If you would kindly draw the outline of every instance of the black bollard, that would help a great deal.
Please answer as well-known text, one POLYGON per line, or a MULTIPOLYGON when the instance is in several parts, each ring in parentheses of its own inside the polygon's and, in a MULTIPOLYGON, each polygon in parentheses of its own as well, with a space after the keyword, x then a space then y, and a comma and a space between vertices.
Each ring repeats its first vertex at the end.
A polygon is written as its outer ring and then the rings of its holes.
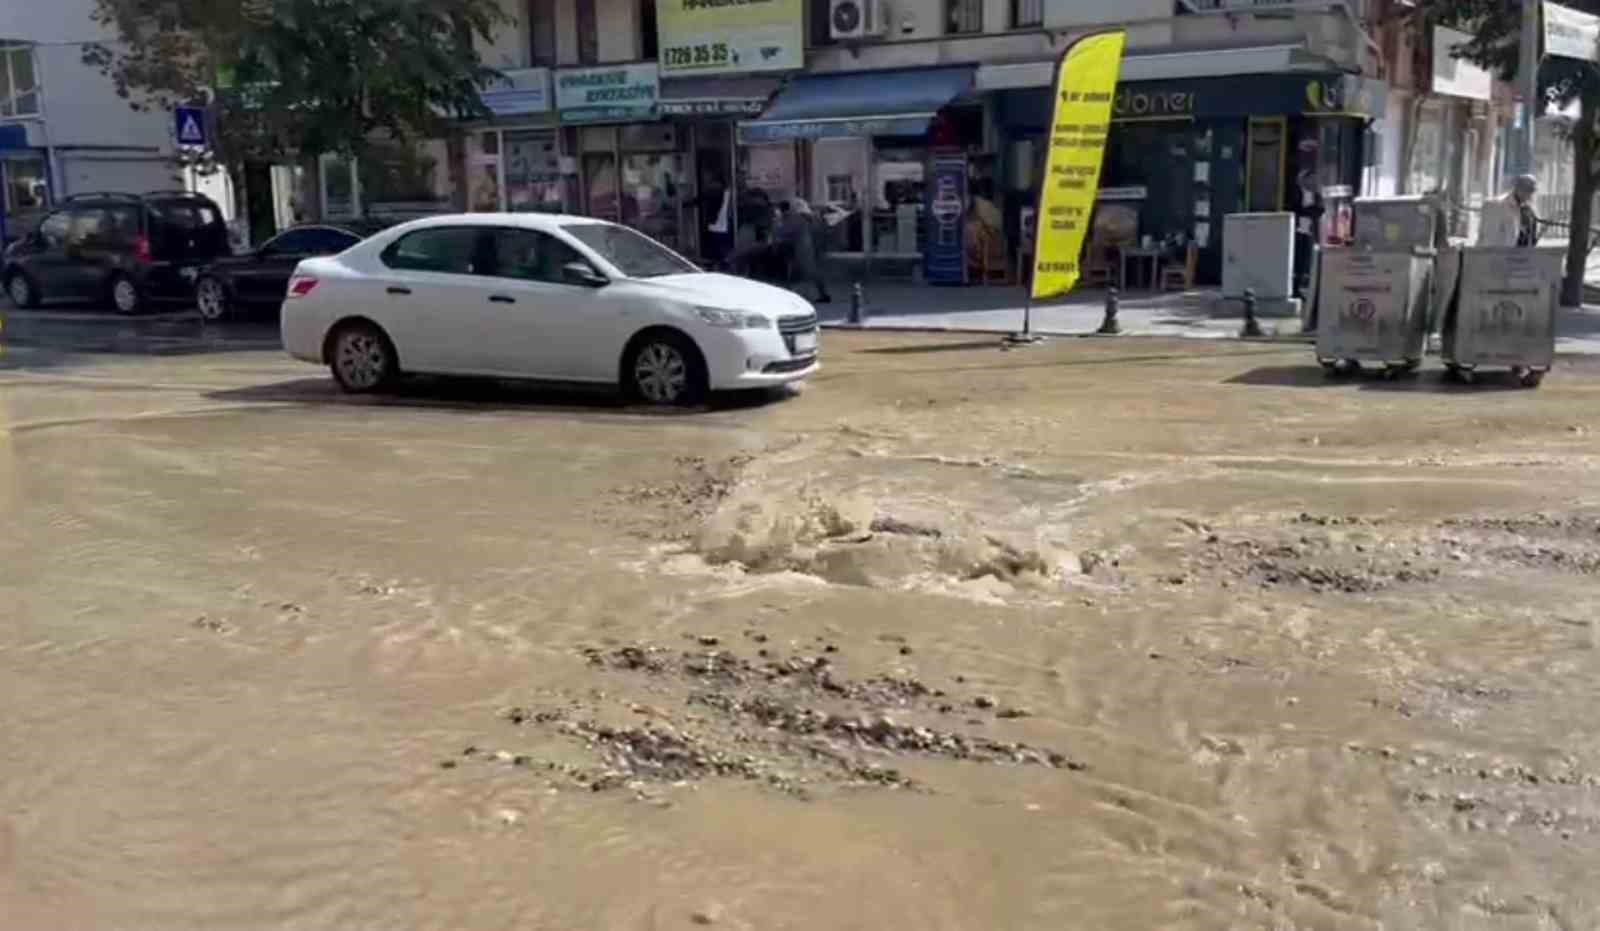
POLYGON ((862 285, 859 281, 852 286, 852 290, 848 315, 848 322, 852 325, 861 326, 865 321, 865 303, 862 285))
POLYGON ((1256 295, 1253 289, 1247 288, 1243 293, 1244 322, 1241 334, 1241 338, 1262 338, 1264 334, 1256 317, 1256 295))
POLYGON ((1116 335, 1121 333, 1120 324, 1118 320, 1119 302, 1119 293, 1116 286, 1108 287, 1106 295, 1103 322, 1097 331, 1098 335, 1116 335))

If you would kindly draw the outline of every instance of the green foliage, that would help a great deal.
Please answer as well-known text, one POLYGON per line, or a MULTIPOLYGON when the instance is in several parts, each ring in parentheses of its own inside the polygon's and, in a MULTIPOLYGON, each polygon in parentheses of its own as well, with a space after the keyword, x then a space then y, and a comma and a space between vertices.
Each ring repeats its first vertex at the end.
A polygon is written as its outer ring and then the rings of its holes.
POLYGON ((360 155, 375 135, 410 140, 435 136, 445 119, 485 115, 479 91, 498 76, 480 57, 473 39, 488 39, 503 17, 496 0, 96 0, 95 18, 122 38, 120 43, 85 48, 85 61, 101 68, 135 109, 161 109, 202 100, 212 107, 218 158, 235 163, 250 159, 277 159, 333 152, 360 155))
MULTIPOLYGON (((1421 36, 1426 40, 1429 26, 1441 25, 1467 33, 1472 40, 1453 49, 1458 56, 1493 71, 1503 80, 1514 80, 1518 66, 1522 5, 1518 0, 1424 0, 1408 15, 1421 36)), ((1600 69, 1592 63, 1557 57, 1547 57, 1540 66, 1540 88, 1548 99, 1565 104, 1586 95, 1600 101, 1600 69)), ((1600 15, 1600 0, 1564 0, 1563 5, 1600 15)))

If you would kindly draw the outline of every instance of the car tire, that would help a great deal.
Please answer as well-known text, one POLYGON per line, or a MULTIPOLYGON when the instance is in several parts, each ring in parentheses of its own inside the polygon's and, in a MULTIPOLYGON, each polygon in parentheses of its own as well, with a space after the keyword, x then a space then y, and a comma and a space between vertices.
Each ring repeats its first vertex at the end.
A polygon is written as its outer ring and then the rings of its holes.
POLYGON ((136 283, 127 274, 117 273, 109 280, 108 295, 112 308, 122 315, 129 316, 137 314, 143 309, 144 301, 136 283))
POLYGON ((8 276, 5 285, 7 294, 15 305, 20 309, 29 309, 37 307, 41 301, 42 295, 29 277, 22 272, 17 271, 8 276))
POLYGON ((219 322, 232 316, 233 308, 225 287, 218 278, 207 276, 199 279, 195 285, 196 307, 203 321, 209 323, 219 322))
POLYGON ((664 330, 648 331, 635 339, 625 359, 622 372, 623 389, 630 399, 658 406, 693 406, 703 402, 708 392, 708 374, 702 355, 692 340, 679 332, 664 330))
POLYGON ((339 327, 330 339, 328 361, 334 377, 344 391, 355 394, 372 393, 391 387, 399 374, 398 359, 393 343, 382 330, 375 325, 364 322, 353 322, 339 327))

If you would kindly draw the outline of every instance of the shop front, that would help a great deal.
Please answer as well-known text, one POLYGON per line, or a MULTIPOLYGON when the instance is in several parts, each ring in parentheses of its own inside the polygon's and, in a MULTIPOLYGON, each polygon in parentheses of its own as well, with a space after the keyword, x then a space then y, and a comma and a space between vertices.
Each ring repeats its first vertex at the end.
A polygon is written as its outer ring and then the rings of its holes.
MULTIPOLYGON (((973 83, 973 65, 798 76, 779 92, 759 118, 739 123, 743 182, 752 190, 745 203, 752 212, 796 196, 807 199, 830 229, 829 250, 835 258, 859 261, 874 269, 928 272, 930 230, 935 242, 946 243, 945 226, 959 225, 961 211, 933 210, 930 189, 949 190, 951 185, 930 185, 934 168, 946 174, 956 159, 967 160, 983 148, 984 116, 982 103, 968 99, 973 83)), ((948 250, 942 250, 935 263, 946 268, 948 250)), ((747 222, 746 210, 741 210, 741 224, 747 222)))
POLYGON ((731 255, 739 226, 741 168, 735 128, 739 120, 758 116, 782 82, 776 77, 713 77, 663 80, 659 107, 661 116, 685 136, 693 187, 681 200, 681 249, 714 267, 731 255))
POLYGON ((579 179, 577 212, 634 227, 678 250, 686 246, 682 204, 689 190, 689 138, 678 126, 660 119, 660 74, 654 62, 558 70, 555 79, 555 102, 565 138, 574 154, 579 179))
MULTIPOLYGON (((1199 248, 1198 281, 1213 282, 1220 278, 1222 217, 1237 212, 1295 211, 1323 243, 1348 235, 1348 206, 1362 179, 1366 125, 1385 108, 1383 84, 1344 74, 1256 74, 1123 83, 1119 86, 1101 179, 1102 187, 1123 192, 1113 209, 1127 216, 1117 234, 1181 252, 1191 243, 1199 248)), ((996 122, 1004 139, 1008 199, 1027 207, 1037 193, 1051 93, 1044 87, 1001 91, 995 94, 996 122)))
POLYGON ((483 101, 494 116, 493 124, 469 127, 464 135, 466 208, 475 212, 536 212, 559 213, 572 211, 579 197, 576 163, 563 146, 550 87, 550 71, 542 67, 507 71, 502 82, 483 94, 483 101))

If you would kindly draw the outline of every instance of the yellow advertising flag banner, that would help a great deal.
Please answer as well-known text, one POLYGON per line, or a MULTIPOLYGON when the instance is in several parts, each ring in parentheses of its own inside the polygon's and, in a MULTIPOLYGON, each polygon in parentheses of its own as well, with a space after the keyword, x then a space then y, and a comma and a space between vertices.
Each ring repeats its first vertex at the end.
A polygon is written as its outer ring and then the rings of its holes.
POLYGON ((1088 35, 1077 40, 1063 53, 1056 73, 1050 135, 1036 221, 1036 252, 1031 297, 1037 301, 1066 293, 1078 282, 1080 257, 1093 212, 1126 34, 1116 31, 1088 35))

